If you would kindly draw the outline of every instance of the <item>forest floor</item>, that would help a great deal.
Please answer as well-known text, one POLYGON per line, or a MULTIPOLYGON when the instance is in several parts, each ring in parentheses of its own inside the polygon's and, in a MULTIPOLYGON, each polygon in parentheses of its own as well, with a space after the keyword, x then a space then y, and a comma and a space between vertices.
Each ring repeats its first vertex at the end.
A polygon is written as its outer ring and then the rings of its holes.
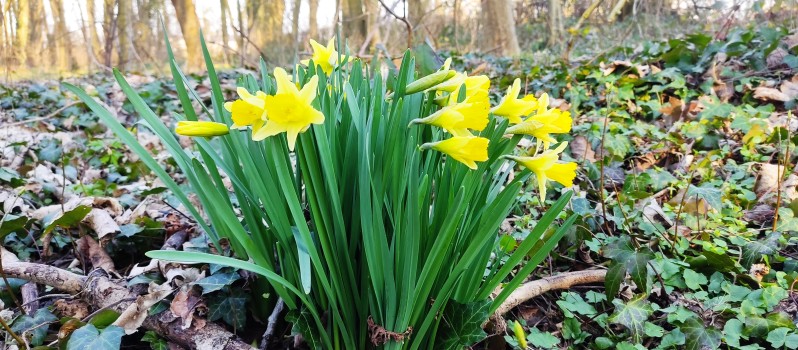
MULTIPOLYGON (((714 37, 699 33, 665 41, 616 48, 585 61, 537 66, 534 61, 467 54, 453 56, 456 69, 491 76, 494 99, 516 78, 522 78, 527 93, 550 93, 554 106, 572 111, 575 123, 568 156, 581 165, 569 211, 581 215, 574 228, 534 274, 536 278, 589 269, 607 269, 606 282, 544 293, 505 314, 506 320, 522 322, 528 344, 533 348, 660 349, 729 348, 733 349, 798 348, 798 294, 793 290, 798 271, 798 179, 794 165, 798 156, 798 35, 776 25, 731 29, 714 37)), ((222 327, 241 336, 248 343, 261 339, 267 320, 252 317, 249 274, 215 266, 206 269, 151 263, 143 253, 163 247, 181 249, 208 244, 156 177, 73 96, 61 89, 58 81, 36 81, 0 86, 0 235, 4 246, 2 264, 42 263, 84 276, 101 267, 135 294, 146 294, 149 281, 172 281, 180 292, 146 301, 151 316, 168 309, 174 322, 222 327)), ((168 349, 170 343, 156 329, 124 336, 103 331, 117 316, 114 305, 99 306, 60 290, 2 276, 0 317, 31 346, 99 346, 119 337, 126 348, 168 349)), ((97 75, 68 80, 84 88, 110 107, 179 182, 182 178, 155 136, 147 132, 111 76, 97 75)), ((499 233, 498 245, 509 252, 528 234, 544 210, 531 182, 499 233)), ((180 108, 171 81, 147 76, 128 76, 148 105, 170 126, 180 108)), ((509 328, 474 347, 496 349, 519 348, 518 339, 509 328)), ((220 73, 225 91, 232 99, 239 70, 220 73)), ((210 97, 208 82, 201 76, 194 77, 201 98, 210 97)), ((1 331, 7 344, 13 341, 8 332, 1 331)))

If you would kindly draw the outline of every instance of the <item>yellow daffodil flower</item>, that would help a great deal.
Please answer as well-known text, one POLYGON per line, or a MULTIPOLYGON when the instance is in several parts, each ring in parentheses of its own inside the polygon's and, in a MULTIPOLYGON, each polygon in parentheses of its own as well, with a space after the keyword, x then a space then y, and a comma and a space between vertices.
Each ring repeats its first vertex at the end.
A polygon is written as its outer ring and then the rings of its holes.
POLYGON ((421 149, 432 149, 446 154, 453 159, 464 164, 472 169, 477 169, 477 161, 481 162, 488 160, 488 149, 489 139, 475 136, 455 136, 445 140, 421 145, 421 149))
POLYGON ((416 124, 420 123, 432 125, 443 128, 448 132, 455 136, 472 136, 468 129, 481 131, 487 126, 488 122, 489 103, 487 99, 483 101, 463 102, 447 106, 427 117, 413 120, 410 124, 416 124))
MULTIPOLYGON (((316 65, 319 66, 326 75, 330 75, 337 64, 338 54, 334 45, 334 38, 330 38, 326 47, 320 44, 311 38, 310 43, 313 50, 313 54, 311 58, 316 65)), ((309 61, 311 60, 307 59, 299 62, 308 67, 309 61)))
POLYGON ((537 102, 537 112, 520 123, 512 126, 507 129, 507 133, 529 135, 535 137, 539 145, 543 144, 546 150, 551 143, 557 142, 550 134, 558 134, 567 133, 571 130, 572 124, 572 119, 569 111, 561 111, 559 108, 547 109, 548 103, 548 95, 544 93, 537 102))
POLYGON ((211 137, 225 135, 229 133, 229 128, 224 124, 215 122, 203 121, 179 121, 175 129, 175 132, 180 135, 194 137, 211 137))
MULTIPOLYGON (((457 103, 460 90, 460 88, 464 83, 465 87, 465 101, 482 100, 490 100, 488 95, 489 91, 490 81, 488 77, 484 75, 477 76, 465 77, 462 82, 453 89, 449 90, 440 90, 443 91, 449 91, 450 93, 444 101, 449 104, 457 103)), ((444 86, 444 88, 449 88, 448 86, 444 86)))
POLYGON ((526 349, 528 345, 523 327, 522 326, 518 321, 515 321, 513 325, 513 329, 515 337, 518 342, 521 349, 526 349))
POLYGON ((509 87, 506 94, 498 105, 494 107, 491 111, 494 115, 508 118, 511 124, 516 124, 522 121, 521 117, 527 115, 533 111, 536 106, 536 102, 530 99, 526 100, 518 98, 521 88, 520 83, 520 79, 515 79, 513 86, 509 87))
POLYGON ((541 201, 545 200, 546 194, 546 181, 551 180, 559 183, 567 187, 573 186, 573 181, 576 175, 577 164, 573 162, 564 163, 558 162, 559 154, 562 153, 567 145, 567 141, 559 145, 556 149, 547 150, 536 156, 532 157, 504 156, 526 167, 535 173, 538 183, 541 201))
POLYGON ((233 123, 232 128, 241 128, 252 125, 253 133, 257 132, 264 123, 266 119, 265 106, 266 94, 258 90, 254 96, 244 88, 240 87, 237 90, 240 98, 232 102, 227 102, 223 105, 227 111, 231 112, 233 123))
POLYGON ((264 106, 268 119, 263 127, 253 134, 253 140, 259 141, 286 131, 289 149, 293 152, 298 134, 308 129, 311 124, 322 124, 325 119, 324 114, 314 108, 311 104, 315 100, 318 83, 318 77, 314 75, 301 90, 293 83, 284 69, 277 67, 274 72, 278 92, 273 96, 266 96, 264 106))

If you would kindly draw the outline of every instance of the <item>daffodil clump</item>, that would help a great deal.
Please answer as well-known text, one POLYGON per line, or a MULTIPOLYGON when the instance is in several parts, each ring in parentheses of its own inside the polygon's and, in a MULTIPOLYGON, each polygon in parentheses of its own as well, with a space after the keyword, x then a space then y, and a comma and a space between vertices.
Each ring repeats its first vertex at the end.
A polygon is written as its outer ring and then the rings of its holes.
MULTIPOLYGON (((210 240, 210 247, 195 247, 193 251, 149 251, 152 258, 191 263, 213 264, 249 270, 262 277, 250 287, 254 305, 273 305, 280 299, 291 310, 286 318, 311 349, 463 349, 487 335, 480 327, 518 285, 526 279, 573 224, 575 215, 558 222, 571 194, 567 191, 557 198, 526 238, 512 251, 501 250, 499 230, 527 181, 535 176, 544 200, 548 181, 572 186, 577 165, 558 160, 566 145, 555 137, 571 130, 570 114, 548 106, 548 95, 520 97, 520 81, 516 81, 496 104, 490 101, 490 80, 485 76, 472 76, 451 69, 448 62, 438 71, 420 75, 411 52, 405 54, 400 69, 383 72, 379 60, 366 64, 347 55, 349 50, 330 39, 326 47, 311 41, 312 54, 291 72, 278 68, 240 77, 235 98, 225 96, 207 50, 205 54, 212 97, 206 106, 175 62, 167 41, 171 70, 183 109, 170 126, 154 113, 117 70, 114 76, 148 129, 159 136, 188 186, 180 185, 116 117, 79 88, 66 84, 152 169, 210 240), (532 150, 517 150, 521 138, 533 137, 538 145, 532 150), (193 145, 185 149, 174 134, 193 137, 193 145), (516 174, 508 162, 518 163, 525 169, 516 174)), ((252 307, 258 319, 265 319, 270 311, 252 307)))

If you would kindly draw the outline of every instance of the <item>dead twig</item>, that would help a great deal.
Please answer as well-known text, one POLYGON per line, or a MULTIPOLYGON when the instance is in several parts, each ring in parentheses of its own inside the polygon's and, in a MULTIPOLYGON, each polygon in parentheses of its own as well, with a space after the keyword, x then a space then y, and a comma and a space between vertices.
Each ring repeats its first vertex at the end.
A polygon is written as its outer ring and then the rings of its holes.
POLYGON ((603 282, 606 276, 607 270, 584 270, 564 273, 535 280, 525 283, 511 293, 505 301, 500 305, 495 314, 500 315, 504 314, 519 305, 531 299, 549 291, 554 290, 567 289, 575 285, 587 284, 603 282))

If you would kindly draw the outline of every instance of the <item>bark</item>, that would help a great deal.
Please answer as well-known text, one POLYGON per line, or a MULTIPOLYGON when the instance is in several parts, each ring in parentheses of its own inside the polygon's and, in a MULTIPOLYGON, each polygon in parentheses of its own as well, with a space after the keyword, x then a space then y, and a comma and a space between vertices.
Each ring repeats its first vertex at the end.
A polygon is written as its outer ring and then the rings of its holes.
MULTIPOLYGON (((108 308, 121 313, 131 305, 137 296, 129 291, 125 286, 114 282, 102 269, 93 270, 88 276, 83 276, 51 266, 41 264, 22 262, 15 256, 0 246, 0 261, 2 261, 3 272, 9 277, 23 279, 27 281, 50 286, 60 291, 72 294, 81 294, 82 298, 95 308, 108 308)), ((158 314, 148 316, 141 327, 155 332, 171 341, 183 347, 195 349, 218 349, 229 350, 252 349, 252 347, 240 340, 234 335, 215 323, 207 322, 204 327, 198 329, 195 323, 187 329, 182 329, 180 320, 169 309, 158 314)))
POLYGON ((520 54, 520 49, 515 29, 515 23, 513 15, 513 4, 512 0, 483 0, 483 12, 486 17, 485 36, 487 40, 484 40, 482 46, 483 50, 490 50, 497 49, 500 54, 507 56, 514 56, 520 54))
POLYGON ((318 1, 320 0, 309 0, 309 37, 314 39, 318 41, 321 38, 318 38, 319 33, 318 32, 318 19, 317 21, 318 1))
POLYGON ((130 59, 130 50, 131 46, 130 39, 130 26, 132 11, 132 7, 131 0, 118 0, 118 9, 117 28, 119 41, 118 62, 118 66, 124 71, 130 59))
POLYGON ((26 66, 28 63, 27 55, 28 51, 27 47, 30 33, 30 5, 28 0, 18 0, 17 5, 18 6, 16 31, 14 43, 15 43, 15 49, 17 56, 17 64, 21 66, 26 66))
POLYGON ((112 66, 112 61, 113 45, 116 34, 116 25, 117 23, 115 15, 116 0, 104 0, 103 33, 104 46, 103 53, 103 64, 108 67, 112 66))
MULTIPOLYGON (((365 0, 368 31, 368 38, 367 43, 370 48, 372 48, 382 41, 379 20, 380 20, 379 15, 380 6, 377 0, 365 0)), ((364 47, 366 44, 364 42, 364 47)))
POLYGON ((412 23, 413 27, 418 27, 423 21, 424 17, 427 13, 429 6, 429 0, 409 0, 407 4, 408 8, 408 20, 412 23))
POLYGON ((299 25, 299 19, 301 0, 294 0, 292 6, 292 44, 294 56, 298 56, 299 44, 300 40, 299 25))
POLYGON ((343 26, 343 31, 347 36, 350 45, 354 47, 360 47, 367 35, 368 27, 363 5, 363 0, 342 0, 342 10, 343 14, 342 18, 343 26))
POLYGON ((154 20, 155 14, 159 6, 161 1, 141 0, 137 0, 137 19, 133 25, 132 32, 132 43, 134 51, 146 56, 149 60, 156 60, 163 56, 154 54, 153 50, 157 50, 162 45, 154 45, 151 43, 160 43, 163 37, 155 35, 154 29, 160 28, 160 23, 154 20))
POLYGON ((53 43, 55 44, 56 52, 56 58, 57 66, 60 71, 67 71, 71 69, 75 61, 72 55, 72 44, 70 34, 66 26, 66 22, 63 4, 63 0, 50 0, 50 7, 55 25, 54 24, 53 43))
POLYGON ((199 38, 199 20, 192 0, 171 0, 174 7, 186 47, 187 67, 189 71, 195 71, 201 69, 203 60, 199 38))
POLYGON ((244 33, 245 29, 244 22, 245 24, 245 13, 241 3, 241 1, 237 1, 238 25, 237 48, 239 52, 240 62, 239 61, 240 66, 244 66, 244 63, 246 56, 247 45, 245 43, 244 33))
POLYGON ((567 289, 575 285, 587 284, 603 282, 606 275, 607 270, 582 270, 584 271, 569 272, 528 282, 522 285, 511 293, 507 299, 500 305, 495 314, 500 315, 504 314, 522 303, 549 291, 554 290, 567 289))
POLYGON ((44 23, 45 16, 43 0, 29 0, 30 10, 29 12, 30 16, 29 23, 30 27, 29 38, 27 47, 28 51, 27 55, 28 59, 32 66, 39 66, 41 62, 42 42, 43 37, 42 32, 46 31, 44 23))
POLYGON ((229 64, 229 49, 228 51, 229 43, 228 20, 228 13, 230 12, 228 0, 220 0, 221 15, 222 37, 222 48, 224 53, 225 61, 229 64))
POLYGON ((559 44, 564 33, 562 18, 563 17, 561 0, 548 0, 549 7, 548 12, 548 18, 549 34, 548 45, 551 46, 557 45, 559 44))
POLYGON ((99 35, 97 30, 96 21, 96 5, 94 0, 87 0, 87 23, 88 35, 90 39, 91 52, 93 55, 97 55, 98 51, 101 47, 99 39, 99 35))
POLYGON ((247 16, 251 31, 249 34, 250 40, 255 44, 257 50, 267 55, 278 54, 281 50, 281 44, 283 37, 282 33, 283 21, 283 17, 285 10, 285 0, 280 0, 258 1, 251 0, 246 2, 247 10, 247 16))

